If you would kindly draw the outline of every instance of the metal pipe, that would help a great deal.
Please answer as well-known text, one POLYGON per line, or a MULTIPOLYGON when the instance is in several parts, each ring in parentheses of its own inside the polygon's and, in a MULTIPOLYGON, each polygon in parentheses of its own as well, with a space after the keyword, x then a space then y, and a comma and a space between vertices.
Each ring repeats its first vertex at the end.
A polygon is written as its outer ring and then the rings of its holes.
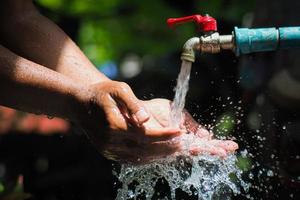
POLYGON ((221 49, 228 50, 234 50, 235 48, 234 36, 232 35, 220 35, 220 40, 219 38, 220 44, 221 49))
POLYGON ((191 38, 184 44, 183 49, 181 56, 181 59, 184 60, 192 62, 196 61, 195 60, 195 50, 198 50, 203 53, 211 53, 213 54, 218 53, 222 50, 234 50, 235 48, 234 36, 232 35, 221 35, 220 37, 219 33, 215 32, 215 33, 199 37, 195 37, 191 38))
POLYGON ((236 55, 238 56, 242 54, 246 54, 250 53, 257 52, 273 51, 283 49, 300 49, 300 27, 296 27, 266 28, 257 28, 253 29, 243 28, 239 28, 235 27, 234 31, 236 47, 235 50, 236 55))
POLYGON ((200 42, 200 38, 198 37, 194 37, 192 38, 191 38, 184 44, 183 49, 181 56, 181 60, 185 60, 191 62, 195 62, 195 50, 198 50, 199 48, 200 42))

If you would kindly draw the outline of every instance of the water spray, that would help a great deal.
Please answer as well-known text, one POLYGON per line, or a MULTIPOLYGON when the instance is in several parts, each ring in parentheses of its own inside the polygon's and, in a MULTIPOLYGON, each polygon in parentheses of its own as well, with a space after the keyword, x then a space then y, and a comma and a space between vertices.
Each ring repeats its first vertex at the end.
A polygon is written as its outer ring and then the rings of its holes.
POLYGON ((194 37, 190 39, 184 44, 181 59, 191 62, 195 62, 195 51, 199 51, 203 53, 209 53, 213 54, 218 53, 224 50, 230 50, 235 53, 236 57, 242 54, 247 54, 255 52, 261 52, 300 48, 300 27, 262 28, 255 28, 251 29, 247 28, 241 28, 235 27, 231 35, 220 35, 217 31, 217 21, 212 17, 208 15, 200 16, 202 15, 193 15, 191 16, 176 18, 169 18, 167 21, 168 26, 171 27, 189 22, 193 22, 197 25, 198 29, 201 33, 201 37, 194 37))
MULTIPOLYGON (((208 140, 200 137, 195 133, 190 132, 173 139, 181 142, 181 151, 168 156, 156 159, 142 165, 122 164, 119 172, 115 171, 115 174, 122 183, 122 187, 118 190, 117 199, 144 199, 148 200, 155 199, 178 199, 176 191, 180 190, 192 197, 201 200, 224 199, 231 199, 232 195, 238 194, 243 191, 247 192, 250 185, 242 179, 243 171, 236 166, 237 159, 236 155, 231 153, 225 159, 205 153, 191 156, 190 151, 191 147, 195 146, 207 149, 215 147, 208 140), (167 191, 159 191, 161 184, 168 184, 167 191)), ((286 38, 286 44, 279 44, 280 29, 240 29, 236 28, 232 35, 220 35, 217 31, 217 24, 215 19, 209 16, 194 15, 189 17, 167 19, 168 25, 171 27, 178 24, 194 21, 202 33, 200 37, 195 37, 191 38, 184 44, 181 56, 182 62, 181 68, 175 89, 175 96, 171 106, 170 119, 170 125, 178 128, 182 121, 185 98, 188 91, 190 73, 192 64, 195 60, 195 51, 199 51, 203 53, 218 53, 222 50, 233 50, 237 55, 246 53, 276 49, 279 45, 289 46, 286 38)), ((286 36, 289 29, 284 29, 283 35, 286 36)), ((300 30, 299 32, 299 44, 300 42, 300 30)))

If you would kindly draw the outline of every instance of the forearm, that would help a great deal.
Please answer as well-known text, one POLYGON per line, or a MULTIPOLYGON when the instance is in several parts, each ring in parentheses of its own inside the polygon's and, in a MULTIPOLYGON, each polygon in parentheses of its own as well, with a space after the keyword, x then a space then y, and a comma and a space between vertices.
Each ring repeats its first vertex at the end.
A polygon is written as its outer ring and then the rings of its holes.
POLYGON ((25 111, 40 114, 44 114, 68 119, 76 121, 78 116, 84 112, 85 106, 84 107, 85 98, 88 98, 88 90, 76 83, 71 79, 61 74, 25 59, 16 55, 0 45, 0 104, 25 111))
POLYGON ((2 19, 3 26, 0 34, 3 39, 5 45, 14 52, 28 59, 41 65, 52 69, 67 76, 76 81, 86 84, 92 84, 109 79, 98 71, 77 46, 57 25, 38 13, 31 2, 27 0, 24 6, 13 7, 7 8, 2 19))

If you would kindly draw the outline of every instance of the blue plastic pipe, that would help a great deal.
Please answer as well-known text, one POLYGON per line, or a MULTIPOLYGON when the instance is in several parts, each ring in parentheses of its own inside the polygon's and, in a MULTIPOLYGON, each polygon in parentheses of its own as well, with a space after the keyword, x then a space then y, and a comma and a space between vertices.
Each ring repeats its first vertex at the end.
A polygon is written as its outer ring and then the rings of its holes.
POLYGON ((256 29, 240 28, 235 27, 234 31, 235 39, 235 45, 236 47, 235 52, 237 56, 241 54, 246 54, 254 52, 273 51, 283 49, 300 48, 300 27, 293 27, 271 28, 260 28, 256 29))

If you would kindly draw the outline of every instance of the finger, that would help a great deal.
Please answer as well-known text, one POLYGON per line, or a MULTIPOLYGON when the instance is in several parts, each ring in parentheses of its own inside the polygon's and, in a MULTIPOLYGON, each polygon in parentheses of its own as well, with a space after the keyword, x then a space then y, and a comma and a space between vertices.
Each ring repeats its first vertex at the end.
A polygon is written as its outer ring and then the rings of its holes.
POLYGON ((223 149, 219 147, 210 146, 210 145, 208 146, 204 145, 206 146, 201 146, 193 147, 190 149, 190 153, 195 156, 201 154, 207 154, 216 155, 222 157, 226 157, 227 155, 226 151, 223 149))
POLYGON ((118 86, 114 94, 114 97, 124 105, 128 110, 128 111, 132 116, 135 121, 139 124, 141 124, 147 121, 150 117, 150 116, 141 101, 139 101, 132 91, 130 87, 125 83, 118 83, 118 86))
POLYGON ((155 129, 156 128, 146 129, 144 130, 145 134, 144 136, 148 139, 150 139, 156 141, 164 141, 169 140, 182 134, 181 130, 177 128, 171 128, 165 127, 167 128, 163 128, 155 129))
POLYGON ((106 114, 109 125, 111 129, 116 130, 127 130, 128 128, 128 126, 124 115, 123 115, 118 107, 116 102, 110 97, 107 98, 111 98, 107 101, 106 100, 106 105, 103 106, 105 114, 106 114))
POLYGON ((220 140, 212 140, 209 142, 213 145, 219 146, 220 147, 229 152, 233 152, 238 149, 238 144, 232 141, 228 140, 224 141, 220 140))

